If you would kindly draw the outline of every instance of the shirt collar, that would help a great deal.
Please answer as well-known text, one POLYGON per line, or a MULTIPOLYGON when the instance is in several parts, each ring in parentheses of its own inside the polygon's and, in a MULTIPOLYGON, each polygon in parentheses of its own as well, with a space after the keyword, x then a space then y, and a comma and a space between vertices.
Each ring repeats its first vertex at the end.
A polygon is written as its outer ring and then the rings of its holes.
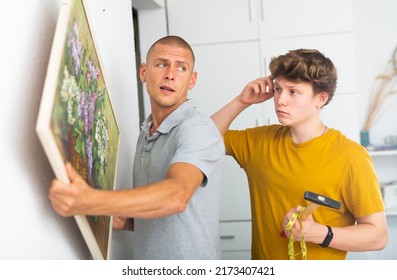
MULTIPOLYGON (((164 134, 168 133, 171 129, 178 125, 185 117, 190 110, 197 107, 193 99, 187 99, 186 101, 177 108, 162 122, 158 128, 155 133, 158 132, 164 134)), ((150 136, 150 128, 152 124, 152 115, 150 114, 151 115, 147 117, 143 123, 141 127, 144 132, 145 132, 145 135, 148 139, 150 136)))

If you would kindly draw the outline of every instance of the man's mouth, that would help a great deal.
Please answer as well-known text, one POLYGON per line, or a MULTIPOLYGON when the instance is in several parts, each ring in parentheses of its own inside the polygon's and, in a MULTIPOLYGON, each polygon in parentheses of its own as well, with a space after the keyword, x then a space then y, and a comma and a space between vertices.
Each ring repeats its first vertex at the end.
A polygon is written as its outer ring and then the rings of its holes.
POLYGON ((175 92, 175 91, 172 87, 166 86, 160 86, 160 89, 163 90, 170 91, 171 92, 175 92))

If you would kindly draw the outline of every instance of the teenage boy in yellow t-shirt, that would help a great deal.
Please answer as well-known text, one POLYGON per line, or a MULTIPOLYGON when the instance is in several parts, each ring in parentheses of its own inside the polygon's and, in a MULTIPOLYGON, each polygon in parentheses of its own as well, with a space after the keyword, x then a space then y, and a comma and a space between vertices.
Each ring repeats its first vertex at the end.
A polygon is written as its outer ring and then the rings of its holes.
POLYGON ((319 259, 345 259, 348 251, 362 251, 381 250, 386 246, 388 237, 384 207, 376 174, 370 157, 364 148, 335 129, 327 127, 321 119, 321 109, 330 102, 336 89, 337 73, 332 61, 316 50, 298 49, 273 59, 269 65, 271 76, 257 79, 247 84, 241 94, 212 116, 224 139, 227 154, 232 156, 245 171, 248 178, 251 198, 252 216, 252 259, 291 259, 288 250, 289 237, 293 234, 295 252, 300 253, 303 235, 305 240, 307 255, 296 256, 296 258, 319 259), (237 115, 252 104, 264 102, 274 96, 275 110, 280 124, 250 128, 240 131, 227 129, 237 115), (296 215, 308 202, 303 199, 305 191, 311 191, 341 202, 340 210, 320 206, 306 221, 296 222, 290 231, 285 228, 292 215, 296 215), (288 238, 279 235, 283 229, 288 238))

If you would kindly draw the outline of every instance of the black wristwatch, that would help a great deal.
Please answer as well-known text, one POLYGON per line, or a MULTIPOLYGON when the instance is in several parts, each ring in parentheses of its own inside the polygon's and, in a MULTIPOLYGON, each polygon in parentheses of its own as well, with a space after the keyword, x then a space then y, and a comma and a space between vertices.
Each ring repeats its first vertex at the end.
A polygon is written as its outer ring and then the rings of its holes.
POLYGON ((328 247, 333 238, 333 234, 332 229, 330 226, 327 226, 328 230, 328 232, 323 242, 323 243, 320 244, 321 247, 326 248, 328 247))

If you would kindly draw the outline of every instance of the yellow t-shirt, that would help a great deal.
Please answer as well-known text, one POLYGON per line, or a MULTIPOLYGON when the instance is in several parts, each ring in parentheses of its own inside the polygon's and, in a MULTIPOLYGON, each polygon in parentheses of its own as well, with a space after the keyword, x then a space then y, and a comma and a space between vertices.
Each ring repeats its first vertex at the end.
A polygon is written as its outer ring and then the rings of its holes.
MULTIPOLYGON (((341 202, 341 209, 337 210, 322 206, 313 212, 313 218, 318 223, 335 227, 341 227, 355 224, 355 217, 360 217, 384 211, 384 206, 377 177, 374 170, 371 158, 362 146, 346 137, 335 129, 330 129, 323 135, 301 144, 295 144, 290 137, 290 127, 281 125, 272 125, 249 129, 242 131, 228 131, 224 137, 226 150, 246 172, 250 190, 252 221, 252 259, 289 259, 287 247, 289 239, 280 237, 283 217, 290 209, 299 205, 306 206, 309 202, 303 199, 304 191, 311 191, 341 202)), ((307 243, 307 259, 345 259, 347 252, 329 248, 323 248, 317 244, 307 243)), ((295 242, 295 253, 301 251, 299 242, 295 242)))

